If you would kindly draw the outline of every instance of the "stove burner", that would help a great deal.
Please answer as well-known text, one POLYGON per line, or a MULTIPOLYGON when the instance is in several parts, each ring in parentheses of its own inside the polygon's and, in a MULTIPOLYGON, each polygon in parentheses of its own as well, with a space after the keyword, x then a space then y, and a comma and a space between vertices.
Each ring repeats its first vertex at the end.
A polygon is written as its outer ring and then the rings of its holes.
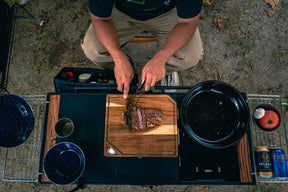
POLYGON ((179 171, 180 179, 184 181, 198 181, 205 180, 216 181, 220 180, 231 181, 231 182, 240 180, 240 176, 237 148, 237 144, 224 149, 212 149, 201 145, 197 143, 182 130, 180 130, 181 137, 180 138, 181 145, 180 146, 179 153, 180 159, 179 157, 180 164, 179 171))

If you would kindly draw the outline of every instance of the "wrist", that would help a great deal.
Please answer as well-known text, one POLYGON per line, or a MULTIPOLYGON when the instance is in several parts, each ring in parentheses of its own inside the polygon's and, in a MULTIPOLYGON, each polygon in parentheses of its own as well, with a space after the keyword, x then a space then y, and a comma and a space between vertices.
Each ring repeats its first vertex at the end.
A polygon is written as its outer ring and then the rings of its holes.
POLYGON ((111 55, 113 59, 114 60, 118 58, 123 58, 121 57, 127 56, 125 54, 121 49, 120 47, 119 49, 115 49, 111 51, 110 52, 111 55))
POLYGON ((171 56, 168 55, 167 52, 164 51, 164 50, 160 50, 155 54, 156 55, 152 58, 156 60, 159 65, 165 65, 168 60, 171 56))
POLYGON ((120 61, 122 61, 126 59, 127 59, 127 57, 123 51, 121 50, 117 51, 115 51, 112 53, 111 54, 112 57, 115 64, 115 65, 119 63, 124 63, 120 61))

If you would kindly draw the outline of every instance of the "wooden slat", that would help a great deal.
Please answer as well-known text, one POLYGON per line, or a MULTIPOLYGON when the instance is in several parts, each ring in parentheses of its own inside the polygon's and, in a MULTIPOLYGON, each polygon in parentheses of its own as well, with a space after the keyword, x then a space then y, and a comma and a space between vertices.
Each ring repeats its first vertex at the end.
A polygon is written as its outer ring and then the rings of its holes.
MULTIPOLYGON (((43 159, 44 159, 46 154, 50 148, 56 144, 56 140, 54 139, 53 139, 55 135, 54 126, 56 123, 58 119, 59 110, 60 104, 60 95, 50 95, 49 101, 50 100, 48 111, 47 123, 46 132, 45 142, 43 159)), ((45 175, 43 170, 42 178, 42 182, 49 182, 48 178, 45 175)))
POLYGON ((126 110, 126 103, 132 96, 130 94, 127 100, 123 99, 123 95, 107 95, 106 106, 105 137, 104 152, 104 156, 119 157, 175 157, 178 155, 177 128, 177 103, 168 95, 144 95, 138 100, 137 107, 145 109, 155 109, 163 112, 161 125, 157 127, 142 131, 130 131, 128 127, 123 124, 123 114, 126 110), (108 151, 112 147, 116 154, 109 154, 108 151))
POLYGON ((238 156, 240 172, 240 181, 243 182, 247 183, 251 183, 253 182, 252 175, 252 168, 250 154, 249 141, 247 133, 246 133, 242 139, 238 142, 237 146, 238 152, 238 156))
POLYGON ((155 37, 151 36, 135 36, 134 38, 129 41, 129 43, 137 43, 152 42, 159 42, 155 37))

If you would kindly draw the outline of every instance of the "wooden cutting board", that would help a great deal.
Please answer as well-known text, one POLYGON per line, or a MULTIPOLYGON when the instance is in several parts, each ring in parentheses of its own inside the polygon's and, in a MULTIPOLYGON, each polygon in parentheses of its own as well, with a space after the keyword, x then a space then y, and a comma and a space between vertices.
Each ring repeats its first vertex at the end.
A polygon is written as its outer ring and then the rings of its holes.
POLYGON ((162 121, 160 126, 144 131, 130 131, 128 127, 123 124, 123 113, 126 112, 126 107, 127 103, 133 95, 129 95, 127 99, 124 99, 122 94, 112 94, 108 95, 107 94, 106 103, 105 134, 104 155, 108 157, 174 157, 178 156, 177 113, 177 103, 168 95, 158 95, 152 94, 150 95, 146 94, 142 95, 137 104, 138 108, 149 109, 156 109, 162 111, 162 121))

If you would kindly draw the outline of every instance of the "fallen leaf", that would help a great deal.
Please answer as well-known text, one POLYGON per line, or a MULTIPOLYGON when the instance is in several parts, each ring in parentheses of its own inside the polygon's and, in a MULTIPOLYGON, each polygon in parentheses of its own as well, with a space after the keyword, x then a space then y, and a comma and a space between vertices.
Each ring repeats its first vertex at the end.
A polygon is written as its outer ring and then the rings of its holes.
POLYGON ((209 187, 208 185, 198 185, 194 188, 199 192, 204 192, 208 191, 209 187))
POLYGON ((39 27, 37 31, 38 34, 41 34, 42 30, 42 27, 39 27))
POLYGON ((218 27, 216 28, 221 29, 223 20, 222 20, 221 16, 216 17, 214 19, 214 24, 218 27))
POLYGON ((269 90, 268 95, 271 95, 273 93, 274 89, 275 88, 273 88, 269 90))
POLYGON ((220 81, 223 81, 221 74, 217 66, 215 67, 217 72, 218 78, 220 81))
POLYGON ((206 5, 211 6, 213 4, 208 0, 203 0, 203 4, 206 5))
POLYGON ((248 68, 247 65, 244 65, 243 68, 245 72, 248 72, 248 68))
POLYGON ((267 15, 271 17, 275 14, 276 10, 277 7, 280 1, 281 0, 263 0, 272 7, 272 11, 266 10, 265 11, 267 15))
POLYGON ((189 186, 183 191, 186 192, 192 192, 194 187, 193 185, 189 186))

